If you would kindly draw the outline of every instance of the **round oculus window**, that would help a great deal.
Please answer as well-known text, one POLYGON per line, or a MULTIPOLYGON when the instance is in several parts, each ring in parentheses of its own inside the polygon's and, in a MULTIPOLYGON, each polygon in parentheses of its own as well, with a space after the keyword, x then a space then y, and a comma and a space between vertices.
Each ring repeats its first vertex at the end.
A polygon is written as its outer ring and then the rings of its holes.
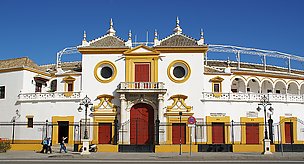
POLYGON ((173 68, 173 75, 177 78, 183 78, 186 74, 186 70, 181 66, 177 66, 173 68))
POLYGON ((117 72, 116 69, 115 65, 112 62, 108 61, 103 61, 101 62, 100 62, 95 66, 94 73, 95 78, 99 81, 103 83, 107 83, 112 81, 115 77, 117 72))
POLYGON ((102 78, 103 77, 105 79, 107 79, 111 77, 112 77, 113 73, 113 70, 108 66, 104 66, 106 67, 102 67, 100 73, 102 78))
POLYGON ((185 61, 181 60, 175 60, 177 61, 173 61, 168 67, 167 71, 169 79, 174 82, 178 83, 182 83, 186 81, 187 81, 190 76, 191 71, 189 66, 185 61))

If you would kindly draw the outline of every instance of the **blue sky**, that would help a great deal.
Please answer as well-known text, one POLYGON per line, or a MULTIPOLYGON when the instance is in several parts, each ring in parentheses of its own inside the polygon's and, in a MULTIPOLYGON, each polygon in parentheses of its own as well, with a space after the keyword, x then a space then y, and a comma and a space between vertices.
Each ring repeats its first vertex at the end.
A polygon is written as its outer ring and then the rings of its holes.
MULTIPOLYGON (((39 64, 56 63, 56 53, 66 47, 80 45, 84 29, 87 33, 87 39, 90 40, 97 38, 105 34, 109 26, 109 19, 113 17, 116 34, 124 39, 127 39, 128 31, 132 30, 133 36, 137 34, 137 40, 145 41, 147 30, 149 34, 150 41, 152 41, 154 29, 157 29, 161 39, 171 34, 174 27, 176 16, 180 17, 180 24, 184 33, 198 39, 200 36, 200 28, 204 28, 204 35, 207 44, 224 44, 258 48, 263 49, 275 50, 300 56, 304 56, 304 46, 303 42, 304 38, 304 0, 231 0, 212 0, 208 1, 202 0, 176 0, 172 1, 158 0, 149 1, 101 0, 92 0, 86 1, 82 0, 66 1, 60 0, 38 1, 30 0, 26 1, 20 0, 0 0, 0 59, 6 59, 27 56, 39 64)), ((69 56, 77 61, 80 55, 69 56)), ((70 60, 67 56, 62 60, 70 60)))

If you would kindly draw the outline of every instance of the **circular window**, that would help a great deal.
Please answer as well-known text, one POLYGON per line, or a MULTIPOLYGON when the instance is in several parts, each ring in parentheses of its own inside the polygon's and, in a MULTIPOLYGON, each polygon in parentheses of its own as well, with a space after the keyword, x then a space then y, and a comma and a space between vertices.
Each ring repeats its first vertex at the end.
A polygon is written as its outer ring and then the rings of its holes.
POLYGON ((95 66, 94 73, 95 78, 99 81, 103 83, 107 83, 112 81, 112 79, 113 81, 116 75, 116 68, 114 64, 112 62, 108 61, 103 61, 101 62, 100 62, 95 66))
POLYGON ((189 66, 185 61, 179 60, 175 60, 177 61, 173 61, 168 67, 168 69, 167 71, 169 79, 174 82, 178 83, 182 83, 186 81, 190 76, 191 71, 189 66))
POLYGON ((111 68, 107 66, 106 66, 102 68, 100 72, 101 76, 106 79, 110 78, 113 74, 113 72, 111 68))
POLYGON ((177 78, 181 78, 185 76, 186 72, 186 71, 183 67, 179 66, 175 67, 174 67, 173 71, 173 75, 177 78))

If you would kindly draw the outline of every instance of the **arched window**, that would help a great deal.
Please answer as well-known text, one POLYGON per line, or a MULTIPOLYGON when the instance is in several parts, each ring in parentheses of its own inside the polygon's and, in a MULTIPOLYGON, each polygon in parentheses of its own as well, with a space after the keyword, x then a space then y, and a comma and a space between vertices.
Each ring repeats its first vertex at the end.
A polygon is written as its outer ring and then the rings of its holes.
POLYGON ((52 82, 51 80, 51 84, 50 91, 53 92, 57 91, 57 80, 53 80, 52 82))

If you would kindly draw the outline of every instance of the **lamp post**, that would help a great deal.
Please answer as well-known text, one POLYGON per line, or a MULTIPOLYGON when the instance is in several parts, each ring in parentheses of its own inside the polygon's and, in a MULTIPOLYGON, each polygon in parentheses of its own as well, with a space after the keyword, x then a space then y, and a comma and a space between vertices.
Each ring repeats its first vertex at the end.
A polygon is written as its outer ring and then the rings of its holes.
POLYGON ((179 112, 179 121, 180 125, 179 123, 180 129, 180 146, 179 155, 181 155, 181 143, 182 145, 181 136, 182 131, 181 133, 181 128, 182 124, 181 126, 181 120, 182 112, 179 112))
POLYGON ((260 103, 258 105, 257 110, 258 112, 262 110, 260 106, 262 106, 264 110, 264 138, 263 142, 264 150, 263 154, 272 154, 270 150, 270 141, 268 136, 267 125, 266 127, 267 122, 266 117, 267 110, 266 111, 267 106, 270 106, 268 109, 271 112, 273 112, 274 109, 271 106, 272 105, 269 101, 269 100, 266 96, 265 94, 261 99, 260 103))
MULTIPOLYGON (((87 110, 90 105, 93 105, 93 103, 92 103, 90 98, 86 95, 81 101, 79 105, 80 105, 78 109, 79 112, 82 112, 83 108, 81 107, 84 106, 85 108, 85 128, 83 142, 83 147, 82 154, 90 154, 89 149, 89 140, 87 126, 87 110)), ((92 107, 91 109, 92 113, 94 110, 92 107)))

